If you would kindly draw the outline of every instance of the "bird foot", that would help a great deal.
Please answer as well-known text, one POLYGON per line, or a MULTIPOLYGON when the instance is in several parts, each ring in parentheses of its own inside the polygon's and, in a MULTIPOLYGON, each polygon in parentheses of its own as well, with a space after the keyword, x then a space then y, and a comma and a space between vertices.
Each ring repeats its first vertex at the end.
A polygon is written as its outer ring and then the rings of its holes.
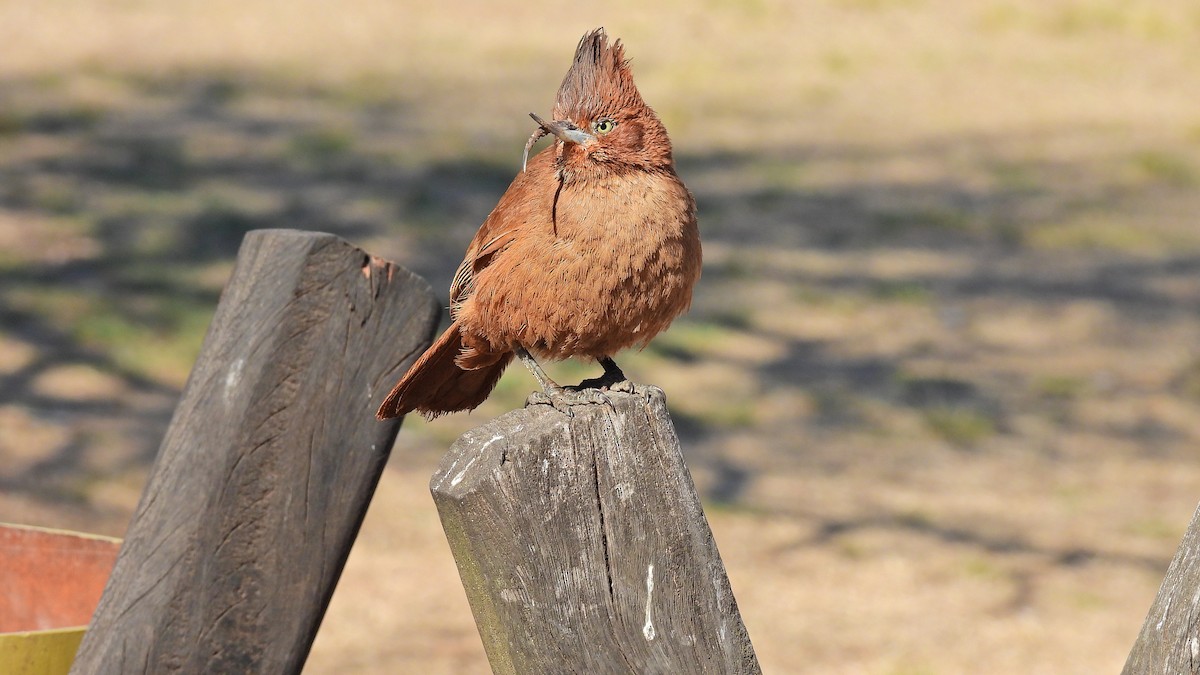
POLYGON ((562 387, 546 392, 535 391, 528 396, 525 406, 540 405, 549 405, 569 417, 573 417, 572 407, 580 405, 611 405, 611 401, 603 391, 596 388, 562 387))

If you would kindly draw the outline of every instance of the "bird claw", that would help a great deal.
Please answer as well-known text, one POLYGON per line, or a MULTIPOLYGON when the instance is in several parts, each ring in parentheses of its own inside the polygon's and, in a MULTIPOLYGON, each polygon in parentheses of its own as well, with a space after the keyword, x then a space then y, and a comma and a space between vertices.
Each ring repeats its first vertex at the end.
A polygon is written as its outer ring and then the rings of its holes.
POLYGON ((612 405, 611 401, 602 390, 594 388, 586 388, 568 387, 546 392, 533 391, 527 399, 526 406, 539 405, 549 405, 569 417, 574 417, 571 407, 581 405, 612 405))
POLYGON ((564 404, 559 394, 550 394, 540 391, 533 391, 527 398, 525 406, 528 407, 538 405, 548 405, 569 417, 573 417, 573 413, 570 410, 569 406, 564 404))
POLYGON ((630 380, 626 379, 612 383, 606 387, 610 391, 624 393, 635 394, 639 392, 639 386, 630 380))

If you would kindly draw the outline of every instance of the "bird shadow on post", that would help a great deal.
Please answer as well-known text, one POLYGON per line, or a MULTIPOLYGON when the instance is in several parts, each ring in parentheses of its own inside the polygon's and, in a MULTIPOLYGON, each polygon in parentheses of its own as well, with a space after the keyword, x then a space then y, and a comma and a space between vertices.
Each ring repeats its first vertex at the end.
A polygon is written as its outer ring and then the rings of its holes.
POLYGON ((76 658, 72 673, 299 673, 387 459, 401 420, 379 424, 372 415, 393 381, 431 341, 439 306, 425 282, 401 268, 369 255, 332 235, 284 230, 260 230, 247 234, 195 365, 170 424, 103 595, 76 658))
POLYGON ((661 389, 645 386, 633 394, 608 392, 609 404, 573 405, 570 417, 547 405, 534 405, 505 415, 461 437, 442 460, 431 480, 431 489, 493 671, 497 673, 761 673, 676 436, 661 389))

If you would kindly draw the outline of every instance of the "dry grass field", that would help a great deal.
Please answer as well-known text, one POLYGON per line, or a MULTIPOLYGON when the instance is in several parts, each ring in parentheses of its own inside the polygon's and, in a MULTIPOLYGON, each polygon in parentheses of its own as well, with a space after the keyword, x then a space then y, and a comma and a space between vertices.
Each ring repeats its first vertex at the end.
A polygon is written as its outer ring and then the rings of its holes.
MULTIPOLYGON (((706 266, 692 312, 645 350, 619 359, 632 378, 664 387, 747 625, 766 672, 900 675, 1117 672, 1200 495, 1200 8, 1185 0, 980 0, 757 0, 502 7, 474 0, 432 3, 96 0, 0 3, 0 520, 121 534, 244 233, 261 226, 328 230, 423 274, 442 294, 466 244, 518 168, 531 110, 546 114, 579 35, 600 24, 625 41, 643 94, 671 130, 680 172, 699 201, 706 266)), ((309 673, 481 673, 487 666, 425 483, 442 452, 463 431, 519 405, 535 382, 515 367, 481 410, 428 422, 408 420, 309 661, 309 673)), ((595 374, 579 364, 561 364, 550 371, 568 381, 595 374)))

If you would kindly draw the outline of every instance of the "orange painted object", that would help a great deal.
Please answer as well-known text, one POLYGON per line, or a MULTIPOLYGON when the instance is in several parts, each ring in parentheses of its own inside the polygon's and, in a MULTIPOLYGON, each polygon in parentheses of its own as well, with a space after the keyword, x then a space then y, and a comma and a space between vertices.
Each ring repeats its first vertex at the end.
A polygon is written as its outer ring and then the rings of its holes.
POLYGON ((0 523, 0 673, 52 673, 65 672, 72 660, 84 630, 96 607, 117 556, 121 540, 71 532, 0 523))

